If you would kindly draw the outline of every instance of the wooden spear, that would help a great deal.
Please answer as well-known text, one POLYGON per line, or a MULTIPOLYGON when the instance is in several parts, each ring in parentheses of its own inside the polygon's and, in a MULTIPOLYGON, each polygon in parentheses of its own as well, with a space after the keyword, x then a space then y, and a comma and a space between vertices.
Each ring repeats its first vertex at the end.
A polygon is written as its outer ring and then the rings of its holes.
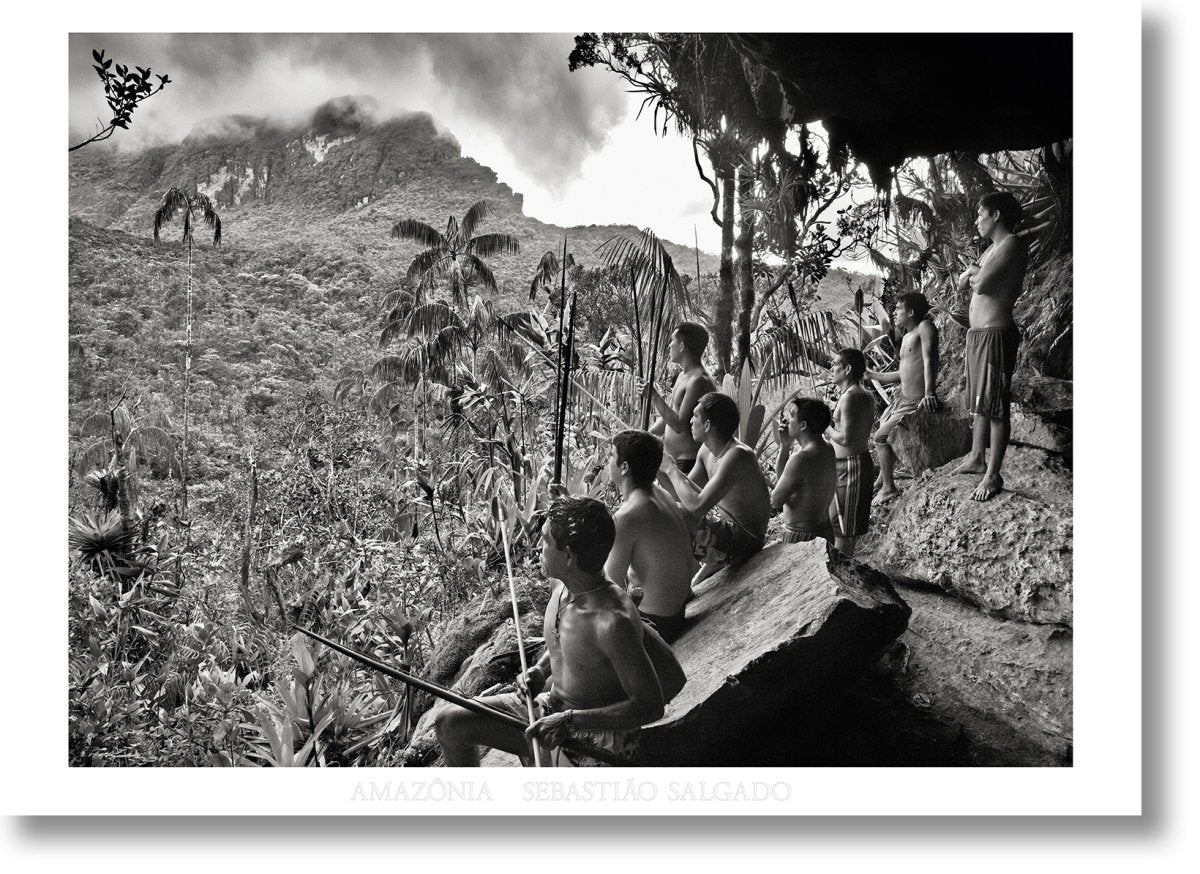
POLYGON ((562 391, 563 337, 563 332, 565 312, 565 279, 567 244, 567 238, 564 234, 563 252, 561 264, 559 329, 557 339, 557 349, 555 395, 556 402, 555 417, 555 447, 554 458, 555 482, 561 470, 561 434, 559 429, 560 411, 558 407, 562 391))
MULTIPOLYGON (((511 562, 510 548, 507 533, 507 519, 501 516, 500 523, 510 594, 510 599, 513 612, 514 628, 522 675, 526 675, 528 668, 520 622, 520 615, 511 562)), ((536 721, 534 706, 534 700, 532 692, 526 686, 525 693, 525 701, 530 726, 536 721)), ((535 767, 542 767, 541 761, 540 744, 536 740, 531 742, 535 767)))

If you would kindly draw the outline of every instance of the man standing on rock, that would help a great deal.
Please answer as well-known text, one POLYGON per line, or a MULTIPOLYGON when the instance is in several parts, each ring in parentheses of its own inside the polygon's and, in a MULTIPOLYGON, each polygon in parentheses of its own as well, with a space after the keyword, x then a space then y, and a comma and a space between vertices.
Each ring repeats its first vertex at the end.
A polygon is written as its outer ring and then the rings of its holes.
POLYGON ((1004 489, 1000 472, 1010 435, 1011 380, 1015 369, 1020 333, 1013 316, 1014 305, 1021 292, 1029 258, 1026 244, 1014 231, 1025 215, 1016 198, 1006 192, 992 192, 980 198, 975 225, 980 235, 992 241, 977 265, 969 266, 959 280, 959 288, 971 287, 968 329, 964 354, 967 380, 967 410, 974 415, 972 447, 970 453, 954 473, 984 474, 972 496, 973 500, 986 501, 1004 489), (990 459, 984 459, 989 442, 991 449, 990 459))
POLYGON ((691 438, 701 445, 695 465, 687 475, 668 457, 664 459, 666 473, 683 507, 698 523, 695 538, 695 556, 703 563, 692 581, 693 586, 727 565, 740 565, 763 548, 770 515, 770 492, 754 450, 735 438, 741 416, 736 403, 727 395, 714 391, 703 396, 696 405, 691 420, 691 438))
POLYGON ((707 330, 701 325, 683 321, 672 333, 668 353, 670 362, 680 365, 682 370, 676 379, 669 405, 661 396, 650 380, 641 380, 640 391, 649 394, 650 401, 660 417, 650 428, 651 433, 662 437, 666 452, 686 475, 694 466, 701 445, 693 439, 690 424, 695 405, 703 395, 716 390, 716 384, 701 362, 709 337, 707 330))
POLYGON ((896 455, 888 441, 896 426, 911 412, 937 409, 938 333, 936 326, 927 317, 930 307, 925 295, 917 292, 909 292, 898 296, 894 312, 895 324, 905 332, 900 345, 898 370, 889 372, 865 371, 866 378, 882 383, 900 383, 900 392, 884 412, 874 438, 880 469, 875 485, 878 489, 878 498, 882 503, 899 494, 893 477, 896 455))
MULTIPOLYGON (((563 742, 573 737, 620 755, 634 748, 640 727, 663 716, 665 687, 668 699, 682 687, 683 673, 668 647, 642 621, 626 592, 605 577, 604 565, 615 538, 614 522, 602 502, 582 497, 562 497, 553 502, 543 529, 542 568, 549 579, 558 581, 544 615, 545 654, 518 679, 518 687, 536 695, 541 714, 525 732, 457 706, 446 707, 437 717, 436 729, 446 766, 479 766, 479 745, 501 749, 525 758, 531 742, 541 742, 554 765, 571 766, 592 763, 572 757, 560 749, 563 742)), ((526 717, 525 697, 520 691, 479 699, 487 705, 526 717)))
POLYGON ((616 539, 605 566, 607 576, 619 585, 630 584, 641 588, 644 594, 638 609, 643 618, 653 625, 666 642, 671 643, 683 633, 685 604, 690 594, 690 582, 696 569, 691 537, 682 513, 670 495, 655 482, 664 453, 663 445, 657 437, 645 431, 625 430, 613 437, 609 476, 619 489, 624 502, 614 515, 616 539))
POLYGON ((869 524, 873 467, 868 447, 874 416, 874 401, 861 384, 865 369, 865 358, 859 349, 845 348, 834 356, 831 369, 833 379, 841 392, 833 413, 833 421, 825 434, 833 445, 836 462, 837 480, 833 501, 829 508, 829 517, 835 533, 835 547, 846 556, 853 556, 857 538, 865 534, 869 524))

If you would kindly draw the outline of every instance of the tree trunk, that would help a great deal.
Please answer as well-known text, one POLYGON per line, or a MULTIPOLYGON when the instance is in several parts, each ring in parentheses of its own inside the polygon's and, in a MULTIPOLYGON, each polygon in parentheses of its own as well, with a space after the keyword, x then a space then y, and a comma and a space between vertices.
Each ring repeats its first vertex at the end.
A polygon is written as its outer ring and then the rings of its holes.
POLYGON ((249 579, 252 551, 252 542, 254 518, 257 505, 257 471, 253 445, 250 449, 250 481, 244 532, 240 581, 240 591, 244 602, 255 624, 263 624, 265 617, 259 615, 255 607, 249 589, 249 579))
POLYGON ((187 276, 185 318, 185 367, 183 393, 183 437, 181 451, 181 492, 182 515, 185 522, 185 541, 190 546, 190 533, 191 527, 188 506, 189 450, 189 405, 192 350, 192 268, 191 259, 192 245, 190 237, 187 246, 187 276))
POLYGON ((743 163, 739 171, 737 185, 739 204, 740 223, 735 245, 738 260, 736 270, 737 288, 739 295, 739 308, 737 316, 737 354, 732 373, 740 377, 744 363, 750 354, 752 324, 751 317, 754 310, 755 294, 753 271, 753 237, 755 229, 754 213, 745 207, 754 194, 754 174, 749 171, 749 163, 743 163))
POLYGON ((117 479, 117 506, 124 531, 131 539, 136 529, 136 525, 133 516, 133 503, 130 496, 128 462, 128 455, 125 449, 123 436, 114 427, 112 433, 115 461, 115 475, 117 479))
POLYGON ((717 372, 715 376, 719 383, 723 375, 730 370, 732 346, 732 325, 735 293, 733 259, 735 173, 731 167, 728 172, 719 174, 722 203, 722 220, 719 286, 714 315, 713 332, 714 349, 717 359, 717 372))

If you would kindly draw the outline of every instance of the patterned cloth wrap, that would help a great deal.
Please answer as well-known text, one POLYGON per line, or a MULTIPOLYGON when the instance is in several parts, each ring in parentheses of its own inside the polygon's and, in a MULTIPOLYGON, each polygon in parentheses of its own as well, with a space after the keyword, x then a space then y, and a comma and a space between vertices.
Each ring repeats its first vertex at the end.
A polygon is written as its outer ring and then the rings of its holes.
POLYGON ((741 525, 714 511, 701 519, 694 537, 693 556, 702 563, 723 565, 728 564, 736 565, 744 562, 763 548, 764 541, 755 537, 741 525))
MULTIPOLYGON (((607 751, 620 755, 632 755, 636 753, 640 729, 605 730, 593 729, 586 730, 570 729, 571 737, 607 751)), ((585 755, 565 751, 560 746, 552 749, 542 746, 543 764, 549 763, 552 767, 603 767, 607 765, 585 755)), ((527 714, 525 696, 518 691, 511 691, 486 699, 491 706, 526 720, 527 714)), ((552 692, 544 692, 535 697, 535 718, 563 710, 562 703, 552 692)), ((532 759, 521 755, 522 764, 528 765, 532 763, 532 759)))

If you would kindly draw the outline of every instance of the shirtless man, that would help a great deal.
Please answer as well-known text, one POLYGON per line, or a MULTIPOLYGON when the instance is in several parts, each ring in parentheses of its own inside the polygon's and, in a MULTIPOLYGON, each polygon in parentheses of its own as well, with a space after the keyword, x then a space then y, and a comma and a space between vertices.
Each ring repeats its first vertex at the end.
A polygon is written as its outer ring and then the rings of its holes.
POLYGON ((643 619, 651 623, 667 643, 671 643, 683 633, 685 603, 690 593, 690 582, 696 569, 690 534, 682 513, 668 493, 655 482, 663 456, 663 447, 658 438, 644 431, 628 430, 613 436, 609 475, 620 491, 624 503, 614 515, 616 539, 605 566, 606 575, 619 585, 639 586, 645 593, 638 609, 643 619))
POLYGON ((1011 380, 1015 369, 1020 333, 1013 316, 1013 306, 1021 292, 1029 258, 1026 243, 1013 232, 1024 216, 1022 207, 1010 193, 995 192, 983 196, 979 202, 975 224, 980 235, 992 241, 977 265, 969 266, 959 279, 959 290, 970 289, 969 327, 964 354, 967 378, 967 409, 974 415, 972 449, 955 473, 984 474, 972 496, 973 500, 986 501, 1004 489, 1000 472, 1010 435, 1011 380), (985 452, 990 442, 991 457, 985 460, 985 452))
MULTIPOLYGON (((585 764, 558 748, 563 741, 573 737, 621 755, 634 747, 640 727, 663 716, 665 688, 668 699, 683 686, 682 672, 667 646, 644 624, 625 591, 604 577, 604 564, 615 537, 613 521, 603 504, 591 498, 563 497, 552 504, 543 528, 542 568, 549 579, 561 581, 552 594, 544 616, 545 654, 518 679, 518 687, 536 695, 541 714, 525 732, 454 705, 439 712, 435 727, 447 766, 479 766, 479 745, 490 746, 527 758, 533 740, 542 743, 552 764, 563 766, 585 764)), ((484 704, 526 717, 525 696, 519 691, 480 699, 484 704)))
POLYGON ((832 376, 841 393, 833 413, 833 422, 825 433, 834 448, 837 477, 834 499, 829 508, 829 518, 835 534, 835 547, 846 556, 852 556, 857 538, 866 532, 869 523, 873 467, 868 448, 871 427, 874 419, 874 401, 860 383, 865 371, 865 359, 861 351, 847 347, 835 355, 832 364, 832 376))
POLYGON ((927 317, 930 307, 925 295, 917 292, 909 292, 898 296, 894 312, 895 322, 905 333, 900 345, 898 370, 889 372, 865 371, 866 378, 882 383, 900 383, 900 392, 885 411, 874 437, 880 469, 876 483, 879 501, 885 501, 899 494, 892 477, 897 456, 888 442, 893 430, 907 415, 918 410, 937 410, 938 404, 936 393, 938 362, 938 330, 927 317))
POLYGON ((834 534, 828 515, 836 484, 835 453, 831 445, 824 440, 823 434, 833 419, 825 403, 819 399, 804 397, 793 400, 788 406, 786 420, 779 428, 779 455, 776 465, 776 484, 771 494, 772 508, 782 508, 784 526, 783 543, 807 542, 820 537, 832 541, 834 534))
POLYGON ((753 449, 735 438, 740 416, 736 403, 725 394, 713 391, 703 396, 697 403, 691 419, 691 437, 702 446, 690 474, 686 474, 668 457, 664 459, 665 471, 684 509, 700 522, 695 537, 696 558, 703 563, 691 582, 695 585, 726 565, 739 565, 763 548, 770 512, 770 496, 768 487, 753 449), (707 515, 715 508, 720 515, 707 515))
POLYGON ((682 322, 672 333, 668 351, 670 362, 680 365, 682 370, 676 379, 669 404, 663 399, 650 380, 640 382, 640 392, 649 393, 650 401, 660 417, 649 429, 651 433, 662 437, 666 451, 683 473, 688 474, 694 465, 701 445, 692 438, 690 422, 696 404, 703 395, 716 390, 716 385, 701 361, 709 336, 705 327, 691 322, 682 322))

